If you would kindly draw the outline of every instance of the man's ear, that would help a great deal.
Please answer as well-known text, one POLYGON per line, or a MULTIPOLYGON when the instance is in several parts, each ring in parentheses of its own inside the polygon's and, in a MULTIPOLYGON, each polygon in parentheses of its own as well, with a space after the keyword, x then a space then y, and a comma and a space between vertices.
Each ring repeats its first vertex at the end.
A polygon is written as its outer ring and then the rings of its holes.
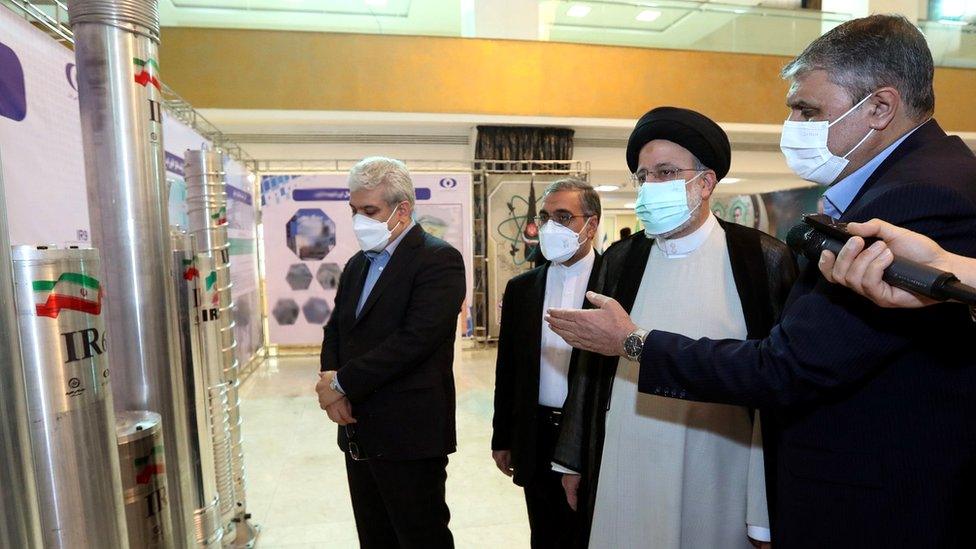
POLYGON ((868 102, 874 107, 869 117, 870 127, 878 131, 886 129, 893 119, 898 109, 902 108, 902 101, 900 93, 895 88, 889 87, 883 87, 875 92, 874 96, 868 102))
POLYGON ((593 215, 587 222, 588 225, 587 230, 587 238, 596 240, 595 239, 598 233, 598 229, 600 220, 599 216, 593 215))
POLYGON ((702 200, 708 200, 714 191, 718 183, 717 174, 712 170, 708 170, 700 177, 703 181, 702 200))

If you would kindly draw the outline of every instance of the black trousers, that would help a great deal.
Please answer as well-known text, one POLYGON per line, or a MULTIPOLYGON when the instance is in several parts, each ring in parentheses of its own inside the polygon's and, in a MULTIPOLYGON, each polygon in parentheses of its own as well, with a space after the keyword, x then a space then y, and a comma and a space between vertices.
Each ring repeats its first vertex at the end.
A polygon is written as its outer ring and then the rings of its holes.
POLYGON ((536 469, 524 489, 531 532, 531 548, 536 549, 564 549, 572 546, 575 540, 580 517, 569 507, 561 481, 563 475, 552 470, 551 460, 559 433, 559 424, 560 414, 558 410, 539 406, 536 448, 536 469))
POLYGON ((363 549, 424 548, 454 548, 453 538, 449 528, 450 513, 445 500, 445 490, 447 457, 400 461, 377 459, 355 461, 346 453, 346 468, 360 545, 363 549))

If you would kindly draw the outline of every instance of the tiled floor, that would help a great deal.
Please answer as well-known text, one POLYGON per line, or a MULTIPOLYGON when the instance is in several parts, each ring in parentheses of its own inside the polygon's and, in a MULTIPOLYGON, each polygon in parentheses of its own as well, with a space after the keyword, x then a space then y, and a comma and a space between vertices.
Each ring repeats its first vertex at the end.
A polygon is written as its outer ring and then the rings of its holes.
MULTIPOLYGON (((255 523, 263 527, 257 548, 337 548, 358 547, 342 456, 335 443, 336 427, 319 408, 313 390, 317 377, 318 357, 268 359, 244 383, 241 391, 245 436, 245 465, 247 472, 247 501, 255 523)), ((476 547, 513 549, 529 546, 529 531, 522 492, 496 469, 490 455, 494 349, 473 349, 469 343, 458 343, 454 368, 458 394, 457 420, 459 449, 449 457, 447 496, 452 515, 451 526, 458 548, 476 547)))

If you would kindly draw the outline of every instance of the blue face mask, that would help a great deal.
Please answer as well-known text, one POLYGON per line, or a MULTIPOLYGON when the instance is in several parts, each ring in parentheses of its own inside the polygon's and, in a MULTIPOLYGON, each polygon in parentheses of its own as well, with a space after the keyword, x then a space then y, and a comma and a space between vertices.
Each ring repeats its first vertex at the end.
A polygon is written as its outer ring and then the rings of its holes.
POLYGON ((700 207, 702 200, 693 208, 689 208, 686 186, 705 172, 701 172, 688 181, 681 179, 669 181, 652 183, 646 182, 641 185, 635 205, 635 213, 643 224, 646 235, 650 237, 662 235, 673 231, 689 221, 693 212, 700 207))

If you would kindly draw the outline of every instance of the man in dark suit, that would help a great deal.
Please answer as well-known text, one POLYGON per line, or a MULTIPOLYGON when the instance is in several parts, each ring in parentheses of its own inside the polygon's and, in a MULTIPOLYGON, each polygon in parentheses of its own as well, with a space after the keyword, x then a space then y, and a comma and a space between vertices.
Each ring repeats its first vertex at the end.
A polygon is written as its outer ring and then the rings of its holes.
POLYGON ((456 450, 455 417, 455 388, 452 368, 457 318, 466 289, 462 255, 448 244, 424 232, 412 219, 415 195, 407 168, 397 160, 374 157, 359 162, 349 173, 350 201, 356 235, 362 251, 352 257, 341 275, 332 315, 324 329, 320 379, 316 387, 320 405, 338 425, 338 445, 346 455, 346 468, 360 543, 365 548, 409 547, 424 548, 453 547, 445 489, 447 456, 456 450))
POLYGON ((599 257, 592 248, 601 215, 600 195, 588 184, 577 179, 563 179, 550 184, 545 190, 537 224, 540 228, 540 249, 548 262, 510 280, 504 293, 496 369, 492 447, 492 455, 499 469, 524 488, 531 531, 531 545, 535 548, 567 548, 579 522, 566 500, 561 483, 562 474, 552 470, 551 461, 560 426, 562 409, 568 391, 567 374, 573 369, 578 354, 542 322, 545 307, 580 307, 599 267, 599 257))
MULTIPOLYGON (((630 356, 640 361, 640 391, 669 397, 751 405, 774 411, 763 416, 764 424, 777 436, 764 440, 777 477, 772 514, 773 537, 778 547, 961 547, 971 545, 970 504, 976 485, 976 364, 966 347, 976 334, 964 304, 944 304, 918 309, 881 309, 848 289, 826 282, 814 263, 806 266, 790 295, 780 324, 761 340, 693 340, 662 331, 641 332, 616 302, 597 295, 598 311, 551 311, 553 329, 575 346, 605 354, 630 356)), ((951 253, 976 257, 976 158, 959 138, 947 136, 934 120, 933 61, 922 33, 903 17, 878 15, 844 23, 815 41, 783 71, 792 82, 788 100, 792 113, 784 129, 782 147, 792 168, 806 178, 831 187, 825 195, 826 211, 844 221, 866 221, 875 217, 926 235, 951 253)))

